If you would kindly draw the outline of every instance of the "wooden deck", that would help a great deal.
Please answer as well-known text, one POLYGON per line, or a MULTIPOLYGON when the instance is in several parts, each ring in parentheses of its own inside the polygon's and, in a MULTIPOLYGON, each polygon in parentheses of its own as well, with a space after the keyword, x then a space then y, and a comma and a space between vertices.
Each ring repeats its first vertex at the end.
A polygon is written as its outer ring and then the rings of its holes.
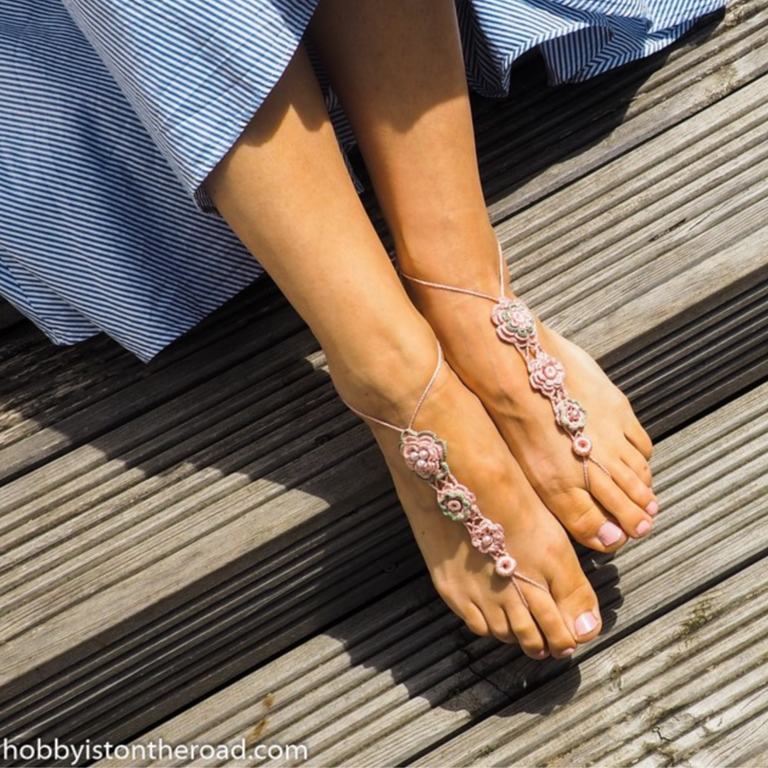
POLYGON ((94 744, 306 745, 308 760, 101 759, 97 765, 491 766, 768 766, 768 253, 768 0, 733 0, 724 19, 705 25, 671 51, 579 86, 544 88, 534 62, 520 70, 519 87, 509 100, 476 104, 478 145, 491 216, 512 267, 514 286, 546 320, 592 352, 627 393, 657 441, 654 471, 663 506, 654 534, 610 559, 583 551, 582 563, 599 590, 606 630, 569 662, 533 663, 514 648, 471 635, 435 595, 369 432, 335 397, 317 343, 272 286, 264 282, 249 290, 146 367, 104 338, 73 348, 52 348, 31 325, 0 313, 0 583, 0 741, 94 744))

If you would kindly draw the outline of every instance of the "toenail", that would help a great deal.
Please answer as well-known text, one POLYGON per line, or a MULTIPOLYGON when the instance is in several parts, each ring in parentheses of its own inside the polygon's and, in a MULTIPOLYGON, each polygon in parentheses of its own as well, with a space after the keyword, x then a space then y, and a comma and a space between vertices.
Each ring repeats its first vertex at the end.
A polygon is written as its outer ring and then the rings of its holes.
POLYGON ((649 515, 653 517, 656 516, 659 510, 659 504, 653 499, 647 506, 645 510, 649 515))
POLYGON ((600 528, 597 533, 597 537, 604 546, 611 546, 620 540, 623 535, 622 529, 610 521, 606 521, 600 528))
POLYGON ((546 659, 549 655, 549 653, 548 649, 544 649, 540 651, 533 654, 533 658, 539 660, 546 659))
POLYGON ((575 629, 578 636, 583 636, 591 633, 598 625, 598 621, 592 612, 585 612, 578 617, 575 622, 575 629))
POLYGON ((643 536, 649 532, 651 528, 651 523, 644 520, 637 527, 636 532, 638 536, 643 536))
POLYGON ((572 656, 574 654, 575 650, 574 648, 568 648, 560 652, 560 656, 563 658, 568 658, 572 656))

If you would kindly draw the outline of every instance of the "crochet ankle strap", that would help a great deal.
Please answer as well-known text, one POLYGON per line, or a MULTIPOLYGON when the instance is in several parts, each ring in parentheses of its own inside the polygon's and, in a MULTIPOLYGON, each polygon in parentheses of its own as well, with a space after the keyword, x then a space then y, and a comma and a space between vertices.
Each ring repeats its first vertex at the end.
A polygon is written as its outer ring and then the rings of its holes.
POLYGON ((565 369, 560 361, 546 353, 539 341, 535 318, 525 303, 520 299, 506 296, 506 287, 504 277, 504 260, 501 246, 497 242, 499 257, 499 296, 494 296, 477 291, 420 279, 400 271, 401 276, 410 281, 430 288, 463 294, 490 301, 495 304, 490 315, 500 340, 515 347, 525 360, 531 386, 549 400, 552 406, 556 422, 571 439, 573 452, 582 462, 585 487, 590 490, 588 464, 589 460, 610 477, 608 469, 592 455, 592 441, 583 433, 587 420, 587 412, 579 402, 570 396, 564 385, 565 369))
POLYGON ((418 402, 407 426, 401 427, 359 411, 346 403, 349 408, 360 417, 400 433, 400 453, 407 467, 435 490, 439 508, 446 517, 465 526, 473 546, 493 559, 496 574, 510 579, 523 603, 528 608, 528 603, 518 582, 522 581, 548 593, 546 586, 520 573, 517 569, 517 561, 507 552, 505 531, 502 526, 485 517, 476 502, 476 495, 455 477, 447 463, 448 445, 433 432, 425 430, 417 431, 413 429, 414 422, 440 371, 443 361, 442 349, 438 342, 438 359, 435 369, 418 402))

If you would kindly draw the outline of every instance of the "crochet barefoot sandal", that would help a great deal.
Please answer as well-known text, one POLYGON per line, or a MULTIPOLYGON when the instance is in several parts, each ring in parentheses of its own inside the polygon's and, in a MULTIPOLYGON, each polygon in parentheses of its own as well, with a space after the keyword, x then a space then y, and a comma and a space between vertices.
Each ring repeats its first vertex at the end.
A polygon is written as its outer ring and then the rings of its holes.
POLYGON ((472 546, 493 559, 496 573, 511 580, 526 608, 528 604, 517 581, 522 581, 548 593, 547 587, 517 572, 517 561, 507 552, 504 527, 484 516, 477 504, 475 495, 453 475, 447 462, 448 447, 446 442, 429 430, 414 431, 413 424, 419 411, 434 383, 440 370, 443 360, 442 349, 438 343, 438 361, 434 372, 416 406, 407 427, 403 428, 358 411, 347 404, 350 409, 359 416, 400 433, 400 453, 407 467, 436 491, 438 506, 444 515, 453 521, 463 523, 469 533, 472 546))
POLYGON ((505 295, 504 264, 502 251, 499 244, 499 259, 500 287, 499 296, 495 297, 481 292, 422 280, 400 272, 401 276, 410 281, 428 287, 472 296, 490 301, 494 305, 490 316, 500 340, 515 347, 526 362, 531 386, 549 400, 552 406, 556 422, 571 439, 573 452, 582 462, 586 490, 590 491, 588 463, 592 462, 610 477, 609 470, 592 455, 592 441, 583 434, 588 414, 581 404, 570 396, 564 385, 565 371, 561 361, 547 354, 539 342, 535 318, 524 302, 518 298, 510 298, 505 295))

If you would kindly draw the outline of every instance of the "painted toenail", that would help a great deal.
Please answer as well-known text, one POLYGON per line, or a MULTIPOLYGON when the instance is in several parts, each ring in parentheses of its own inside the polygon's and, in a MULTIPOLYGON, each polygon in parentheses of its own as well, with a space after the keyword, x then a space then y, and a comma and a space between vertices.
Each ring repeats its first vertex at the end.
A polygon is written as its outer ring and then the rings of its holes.
POLYGON ((578 636, 583 636, 591 633, 598 626, 598 621, 592 612, 585 612, 578 617, 575 622, 575 629, 578 636))
POLYGON ((651 516, 653 517, 657 515, 659 510, 659 506, 657 502, 653 499, 647 506, 645 511, 651 516))
POLYGON ((597 533, 597 537, 604 546, 611 546, 620 540, 623 535, 622 529, 610 521, 606 521, 600 528, 597 533))
POLYGON ((651 528, 651 523, 647 521, 642 521, 637 527, 636 532, 638 536, 643 536, 649 532, 651 528))

